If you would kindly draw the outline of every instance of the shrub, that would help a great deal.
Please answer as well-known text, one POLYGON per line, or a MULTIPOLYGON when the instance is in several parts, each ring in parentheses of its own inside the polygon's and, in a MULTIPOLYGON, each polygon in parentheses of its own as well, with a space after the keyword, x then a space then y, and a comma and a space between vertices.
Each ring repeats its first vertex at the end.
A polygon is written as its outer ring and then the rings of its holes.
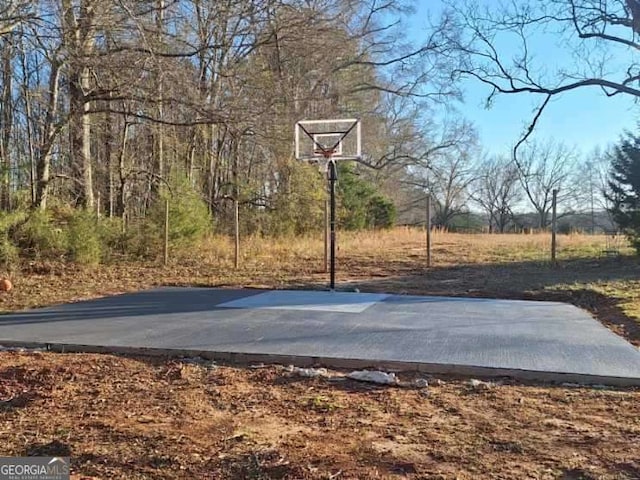
POLYGON ((560 223, 557 227, 557 233, 565 235, 568 235, 575 232, 574 228, 571 224, 567 222, 562 222, 564 223, 560 223))
POLYGON ((277 236, 299 235, 307 232, 321 230, 323 223, 323 209, 326 181, 317 171, 317 167, 299 163, 289 164, 287 169, 282 172, 280 189, 275 195, 270 209, 267 214, 262 231, 266 234, 277 236))
POLYGON ((8 235, 15 230, 18 225, 25 222, 28 217, 28 212, 26 211, 19 210, 12 212, 0 212, 0 234, 8 235))
POLYGON ((143 239, 138 239, 130 246, 135 246, 137 251, 145 256, 158 256, 161 252, 165 218, 165 200, 169 199, 169 242, 172 247, 185 248, 191 246, 201 239, 208 233, 212 231, 212 219, 206 204, 187 182, 179 182, 172 187, 172 192, 164 191, 152 207, 148 219, 142 222, 137 232, 133 232, 136 236, 140 235, 143 239))
POLYGON ((68 251, 72 260, 83 265, 96 265, 100 263, 102 252, 102 247, 97 219, 90 211, 82 210, 74 213, 69 222, 68 235, 68 251))
POLYGON ((358 175, 353 164, 339 164, 339 182, 337 191, 340 203, 340 210, 339 214, 342 226, 348 230, 355 230, 367 228, 391 228, 395 222, 396 216, 396 209, 392 201, 378 192, 374 184, 358 175))
POLYGON ((161 254, 162 248, 162 234, 161 225, 157 225, 153 219, 149 218, 142 219, 128 222, 126 233, 123 235, 122 240, 123 253, 141 258, 150 259, 156 258, 161 254))
POLYGON ((377 228, 383 228, 385 229, 390 228, 394 225, 396 218, 396 208, 392 201, 381 195, 375 195, 370 198, 368 208, 368 223, 370 227, 377 228))
POLYGON ((339 208, 338 215, 341 227, 347 230, 360 230, 368 227, 368 213, 369 201, 376 193, 373 186, 358 175, 353 164, 349 163, 340 163, 338 166, 338 177, 337 194, 340 207, 339 208))
POLYGON ((3 235, 0 239, 0 267, 6 270, 11 270, 19 264, 19 251, 17 247, 12 243, 6 235, 3 235))
POLYGON ((126 235, 123 231, 123 222, 121 218, 113 217, 115 218, 104 218, 97 222, 98 237, 102 248, 102 259, 107 260, 116 254, 120 254, 121 255, 126 253, 126 235))
POLYGON ((3 269, 10 270, 19 264, 19 257, 20 251, 12 241, 10 235, 16 228, 19 224, 25 221, 27 217, 27 213, 23 211, 16 211, 8 213, 4 212, 0 214, 0 265, 3 269))
POLYGON ((9 229, 10 238, 23 254, 39 258, 51 258, 63 256, 67 248, 67 236, 62 225, 56 225, 53 220, 49 212, 38 211, 34 211, 29 214, 28 218, 9 229))

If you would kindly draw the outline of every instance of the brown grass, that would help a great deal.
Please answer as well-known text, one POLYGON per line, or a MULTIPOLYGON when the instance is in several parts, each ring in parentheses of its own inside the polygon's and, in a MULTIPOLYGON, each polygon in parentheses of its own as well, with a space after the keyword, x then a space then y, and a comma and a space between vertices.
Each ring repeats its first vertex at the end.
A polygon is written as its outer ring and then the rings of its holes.
MULTIPOLYGON (((438 266, 531 260, 536 261, 550 261, 551 237, 548 233, 525 234, 455 234, 436 230, 432 234, 432 241, 434 266, 438 266)), ((426 249, 426 231, 417 228, 399 227, 391 230, 377 231, 343 232, 338 234, 338 247, 341 257, 354 259, 365 256, 373 256, 382 260, 397 260, 408 256, 417 260, 416 267, 420 266, 419 257, 424 257, 426 249)), ((259 267, 267 261, 285 265, 294 260, 322 260, 324 246, 322 233, 310 236, 274 239, 255 237, 243 239, 241 249, 242 262, 245 268, 259 267)), ((573 234, 569 235, 558 235, 558 260, 600 256, 607 247, 608 236, 573 234)), ((234 253, 232 240, 227 237, 211 237, 197 249, 197 255, 206 263, 217 263, 221 261, 228 266, 232 266, 234 253)), ((624 241, 619 240, 620 254, 629 255, 631 250, 624 241)))

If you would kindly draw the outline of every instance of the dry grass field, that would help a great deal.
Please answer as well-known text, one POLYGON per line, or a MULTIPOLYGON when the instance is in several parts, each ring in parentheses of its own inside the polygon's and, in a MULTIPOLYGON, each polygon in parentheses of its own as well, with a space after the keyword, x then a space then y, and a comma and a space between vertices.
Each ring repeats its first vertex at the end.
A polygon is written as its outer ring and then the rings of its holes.
MULTIPOLYGON (((106 355, 0 352, 0 455, 71 455, 75 478, 170 479, 364 479, 373 478, 452 479, 502 478, 563 479, 640 479, 640 458, 635 450, 640 441, 640 392, 632 389, 601 389, 546 385, 525 385, 506 380, 481 388, 472 388, 467 379, 431 379, 428 390, 390 387, 372 387, 347 380, 307 379, 292 376, 277 365, 258 369, 200 364, 172 359, 130 358, 106 355)), ((425 268, 424 231, 399 228, 388 232, 339 234, 338 284, 346 289, 416 293, 563 300, 586 308, 612 329, 640 346, 640 262, 623 247, 620 256, 603 255, 608 239, 596 236, 559 236, 558 265, 549 264, 549 235, 460 235, 436 232, 433 236, 433 267, 425 268)), ((322 237, 278 240, 254 238, 243 240, 241 268, 233 269, 233 247, 227 238, 212 238, 188 252, 172 252, 170 266, 122 261, 91 269, 61 263, 33 262, 10 274, 16 289, 0 298, 4 311, 68 301, 162 285, 248 286, 278 288, 322 288, 328 276, 323 271, 322 237)))

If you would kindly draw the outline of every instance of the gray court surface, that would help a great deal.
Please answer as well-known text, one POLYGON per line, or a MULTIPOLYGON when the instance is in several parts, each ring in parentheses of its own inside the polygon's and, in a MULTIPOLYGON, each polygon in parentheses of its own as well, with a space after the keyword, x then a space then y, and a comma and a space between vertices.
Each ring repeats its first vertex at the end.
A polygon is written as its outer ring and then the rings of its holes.
POLYGON ((282 362, 306 365, 317 363, 335 367, 367 367, 409 369, 437 373, 455 373, 465 375, 505 375, 519 378, 624 385, 640 385, 640 352, 578 308, 562 303, 314 291, 278 291, 193 288, 163 288, 0 316, 0 345, 50 345, 53 349, 163 353, 200 355, 224 360, 282 362))

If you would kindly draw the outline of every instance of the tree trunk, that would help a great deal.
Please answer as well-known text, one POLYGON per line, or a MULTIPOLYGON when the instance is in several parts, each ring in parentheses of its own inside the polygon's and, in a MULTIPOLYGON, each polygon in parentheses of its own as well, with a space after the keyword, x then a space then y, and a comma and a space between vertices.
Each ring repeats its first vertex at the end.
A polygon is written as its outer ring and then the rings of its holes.
POLYGON ((2 57, 2 118, 1 122, 2 128, 2 137, 0 143, 0 155, 2 159, 2 175, 0 187, 0 209, 7 211, 11 209, 10 200, 11 157, 11 135, 13 123, 12 98, 12 49, 8 39, 3 42, 2 57))
POLYGON ((128 176, 125 167, 125 159, 129 124, 125 118, 122 136, 122 140, 118 162, 118 169, 120 185, 116 206, 116 215, 124 219, 126 211, 126 206, 128 182, 128 176))
POLYGON ((95 41, 95 9, 97 5, 91 0, 83 0, 74 7, 74 3, 70 0, 62 0, 61 5, 63 9, 64 44, 66 50, 70 55, 67 65, 69 74, 69 127, 71 170, 74 183, 72 188, 77 204, 89 209, 94 207, 93 177, 91 151, 90 103, 86 97, 90 89, 91 84, 90 69, 86 62, 93 52, 95 41))
POLYGON ((108 214, 109 218, 112 218, 114 214, 114 184, 113 172, 114 164, 113 160, 112 143, 113 138, 112 129, 113 120, 110 112, 107 112, 105 116, 105 127, 106 131, 105 136, 105 156, 107 164, 107 174, 108 214))
POLYGON ((89 90, 90 76, 89 68, 81 67, 78 72, 73 73, 69 87, 70 101, 70 121, 69 128, 71 152, 71 163, 73 175, 76 184, 73 189, 77 200, 77 204, 90 209, 94 207, 93 180, 91 157, 91 133, 89 109, 91 104, 85 100, 84 92, 89 90))
POLYGON ((221 129, 219 125, 211 124, 210 129, 209 147, 207 150, 208 160, 208 167, 207 184, 210 209, 212 214, 216 213, 214 210, 216 205, 219 193, 220 177, 220 161, 222 150, 223 138, 224 134, 220 132, 221 129))
POLYGON ((547 213, 548 212, 543 209, 542 208, 539 212, 539 225, 538 225, 541 230, 544 230, 547 226, 547 213))
POLYGON ((187 163, 185 166, 186 174, 189 184, 193 187, 195 186, 194 181, 194 174, 195 160, 196 150, 198 135, 198 129, 199 128, 195 127, 191 136, 187 158, 187 163))
MULTIPOLYGON (((32 109, 31 96, 28 89, 27 80, 25 79, 22 87, 22 91, 25 103, 26 123, 26 129, 28 144, 28 148, 30 172, 30 182, 31 204, 33 207, 36 203, 36 186, 37 182, 36 165, 34 146, 32 118, 32 109)), ((24 55, 23 57, 23 71, 26 71, 26 66, 24 62, 24 55)))
MULTIPOLYGON (((164 95, 163 88, 162 69, 162 65, 156 65, 157 71, 156 84, 157 98, 157 114, 159 122, 155 128, 155 172, 158 177, 152 180, 151 188, 152 195, 158 191, 159 185, 158 179, 163 178, 165 174, 165 127, 163 123, 164 117, 163 99, 164 95)), ((165 0, 157 0, 157 12, 156 16, 157 40, 156 48, 160 48, 164 26, 164 18, 165 0)))
POLYGON ((46 115, 43 142, 36 165, 36 187, 34 207, 45 211, 48 196, 50 179, 51 153, 54 141, 57 134, 57 130, 55 122, 57 116, 58 106, 60 67, 59 63, 53 62, 51 68, 49 90, 49 98, 46 115))

